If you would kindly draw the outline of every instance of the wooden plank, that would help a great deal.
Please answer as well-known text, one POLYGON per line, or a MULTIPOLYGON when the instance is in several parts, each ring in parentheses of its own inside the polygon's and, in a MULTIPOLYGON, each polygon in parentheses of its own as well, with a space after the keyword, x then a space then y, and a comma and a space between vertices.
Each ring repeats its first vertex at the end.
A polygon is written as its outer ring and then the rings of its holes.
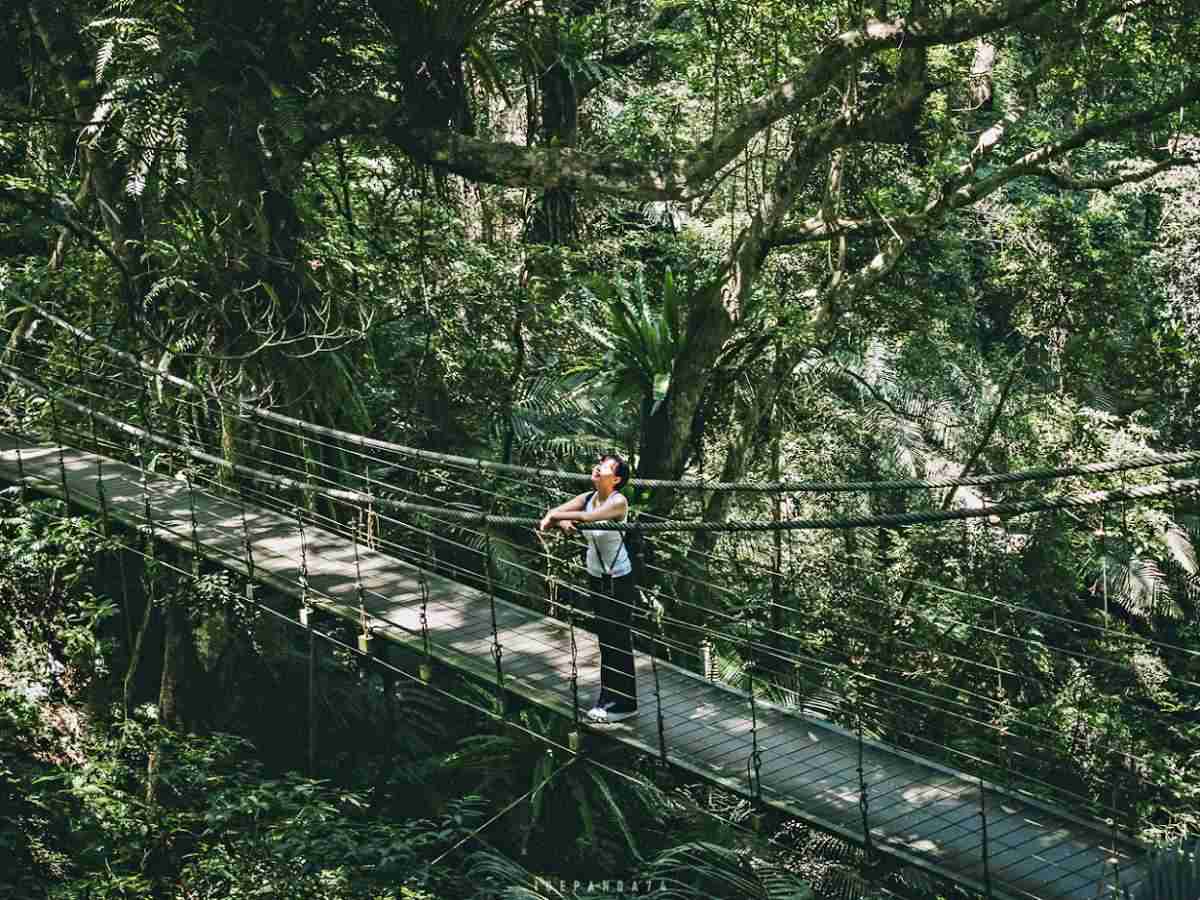
MULTIPOLYGON (((983 887, 978 782, 941 765, 867 741, 862 750, 872 835, 899 857, 976 888, 983 887)), ((989 785, 983 789, 988 810, 990 862, 995 896, 1032 896, 1091 900, 1111 876, 1110 855, 1128 864, 1142 848, 1126 840, 1112 852, 1107 830, 989 785)), ((671 762, 743 795, 751 792, 744 767, 751 751, 748 697, 665 662, 658 663, 660 701, 655 701, 649 659, 636 653, 641 716, 605 731, 609 736, 657 754, 657 714, 660 702, 671 762)), ((857 739, 836 726, 756 701, 763 792, 772 804, 851 837, 860 830, 857 739)), ((420 572, 412 565, 360 544, 356 573, 353 542, 335 532, 306 523, 305 532, 314 600, 343 619, 358 621, 358 577, 372 626, 385 637, 419 648, 420 572)), ((104 461, 105 496, 112 515, 135 526, 143 524, 143 508, 148 490, 156 536, 186 550, 191 545, 192 507, 203 552, 235 571, 244 571, 242 504, 216 498, 176 480, 152 475, 144 485, 140 471, 108 459, 104 461)), ((495 606, 508 683, 513 690, 567 715, 571 715, 569 634, 567 624, 497 599, 495 606)), ((483 592, 429 572, 429 631, 439 657, 485 680, 493 679, 491 602, 483 592)), ((300 530, 288 515, 247 505, 244 520, 255 558, 256 576, 298 597, 300 530)), ((58 495, 63 470, 74 501, 98 509, 95 456, 64 447, 62 471, 56 446, 24 444, 20 456, 28 483, 43 494, 58 495)), ((594 636, 576 625, 581 702, 594 687, 598 655, 594 636)), ((13 438, 0 436, 0 477, 17 478, 13 438)), ((1125 885, 1137 884, 1141 869, 1132 864, 1125 885)))

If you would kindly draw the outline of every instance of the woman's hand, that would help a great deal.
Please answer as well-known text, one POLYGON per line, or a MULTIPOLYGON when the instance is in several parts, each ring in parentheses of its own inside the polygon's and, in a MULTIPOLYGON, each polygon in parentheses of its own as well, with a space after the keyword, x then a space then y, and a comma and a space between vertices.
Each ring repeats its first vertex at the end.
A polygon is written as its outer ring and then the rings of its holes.
POLYGON ((547 512, 540 522, 539 526, 539 530, 544 531, 549 528, 553 521, 551 512, 547 512))
POLYGON ((557 522, 559 529, 566 533, 572 533, 576 531, 574 522, 569 520, 560 520, 557 522))

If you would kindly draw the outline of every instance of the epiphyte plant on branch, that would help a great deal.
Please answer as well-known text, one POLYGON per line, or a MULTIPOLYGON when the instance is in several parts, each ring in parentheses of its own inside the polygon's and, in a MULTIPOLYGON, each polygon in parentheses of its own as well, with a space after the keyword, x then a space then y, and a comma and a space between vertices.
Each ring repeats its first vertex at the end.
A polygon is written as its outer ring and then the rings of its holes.
POLYGON ((684 295, 672 271, 668 268, 662 275, 660 296, 654 297, 645 275, 639 272, 632 279, 595 277, 589 283, 590 292, 597 301, 602 321, 601 327, 586 322, 581 326, 602 351, 600 357, 577 367, 577 371, 602 382, 613 398, 630 405, 639 424, 639 436, 645 437, 652 417, 659 414, 670 388, 672 373, 678 359, 686 353, 686 339, 682 329, 684 295))

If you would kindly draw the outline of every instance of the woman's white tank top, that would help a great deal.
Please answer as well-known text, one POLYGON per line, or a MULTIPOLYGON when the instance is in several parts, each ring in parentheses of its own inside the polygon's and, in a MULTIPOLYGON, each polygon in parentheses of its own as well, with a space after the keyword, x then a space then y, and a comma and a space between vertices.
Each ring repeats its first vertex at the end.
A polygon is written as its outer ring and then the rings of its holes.
MULTIPOLYGON (((584 531, 587 544, 586 567, 590 576, 601 577, 607 574, 617 577, 627 575, 633 570, 622 537, 622 531, 584 531)), ((593 510, 596 497, 594 491, 585 504, 585 511, 589 512, 593 510)), ((627 521, 628 509, 625 515, 620 521, 627 521)), ((616 495, 616 491, 609 499, 616 495)))

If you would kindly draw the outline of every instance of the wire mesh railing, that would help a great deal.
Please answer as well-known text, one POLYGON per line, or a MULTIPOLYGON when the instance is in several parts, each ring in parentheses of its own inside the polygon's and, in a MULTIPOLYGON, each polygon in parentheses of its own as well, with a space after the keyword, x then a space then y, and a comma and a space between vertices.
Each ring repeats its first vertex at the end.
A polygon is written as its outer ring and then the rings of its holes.
MULTIPOLYGON (((1196 690, 1197 654, 1186 648, 1150 640, 1106 622, 1081 621, 935 582, 925 574, 870 566, 860 552, 807 538, 782 554, 755 535, 721 535, 701 550, 676 535, 658 535, 658 559, 648 565, 642 603, 612 619, 619 627, 628 615, 636 642, 651 658, 658 753, 668 756, 658 666, 667 660, 713 680, 722 662, 750 717, 749 744, 726 737, 752 796, 761 800, 762 774, 783 764, 769 740, 760 741, 760 712, 781 706, 845 729, 867 744, 887 745, 946 765, 1005 791, 1111 823, 1112 829, 1137 835, 1144 827, 1136 798, 1155 795, 1148 757, 1128 734, 1084 728, 1064 736, 1062 712, 1023 702, 1075 670, 1136 679, 1119 657, 1148 651, 1185 664, 1168 668, 1164 684, 1181 694, 1196 690), (1109 645, 1105 655, 1089 652, 1085 638, 1099 635, 1109 645), (774 577, 786 590, 765 589, 774 577)), ((362 581, 360 550, 380 551, 415 565, 418 571, 472 586, 488 599, 490 616, 476 628, 488 646, 498 694, 504 696, 507 676, 541 655, 571 660, 571 712, 579 718, 576 628, 589 621, 581 612, 593 598, 570 543, 548 541, 528 527, 462 517, 461 513, 525 522, 572 490, 573 479, 528 481, 514 472, 443 459, 421 460, 390 445, 281 416, 254 416, 243 405, 107 354, 73 334, 63 341, 28 341, 13 350, 10 386, 24 401, 24 413, 9 426, 51 432, 55 441, 155 471, 183 474, 190 494, 240 502, 295 517, 300 535, 306 527, 345 536, 354 552, 353 602, 366 638, 373 618, 365 610, 390 598, 362 581), (523 662, 504 642, 497 600, 549 615, 567 628, 570 640, 554 643, 532 636, 523 662)), ((870 772, 860 765, 840 774, 856 789, 862 836, 895 824, 886 816, 872 822, 870 772)), ((453 610, 422 581, 421 623, 413 636, 430 653, 454 654, 427 626, 430 616, 453 610)), ((222 517, 202 507, 192 514, 191 539, 222 517)), ((878 802, 914 786, 900 783, 873 795, 878 802)), ((237 565, 249 568, 245 521, 237 565)), ((60 459, 62 493, 70 499, 65 465, 60 459)), ((139 527, 152 529, 149 499, 139 527)), ((803 501, 811 511, 824 501, 814 494, 803 501)), ((852 502, 841 496, 835 505, 844 516, 852 502)), ((988 878, 1003 877, 1004 866, 990 867, 988 878)))

